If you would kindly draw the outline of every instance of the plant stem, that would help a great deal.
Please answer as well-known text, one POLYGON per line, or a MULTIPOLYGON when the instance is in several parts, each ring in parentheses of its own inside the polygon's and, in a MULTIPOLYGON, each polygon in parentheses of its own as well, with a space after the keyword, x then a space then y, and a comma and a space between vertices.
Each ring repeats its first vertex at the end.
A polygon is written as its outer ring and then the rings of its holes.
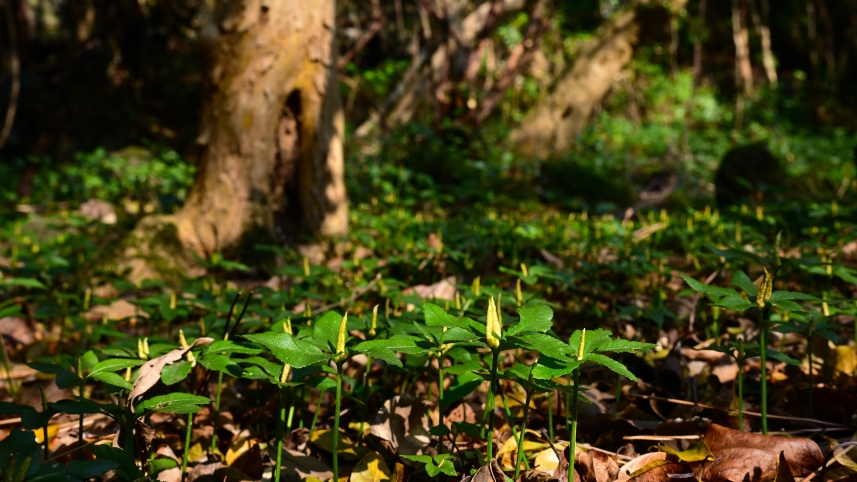
POLYGON ((277 439, 276 448, 277 452, 276 455, 275 478, 274 477, 275 482, 280 482, 282 461, 282 450, 284 429, 286 412, 286 389, 281 387, 279 399, 279 416, 277 420, 276 435, 276 441, 277 439))
MULTIPOLYGON (((510 427, 512 431, 513 436, 517 441, 518 437, 518 432, 513 422, 513 418, 507 402, 506 397, 502 390, 500 392, 500 397, 503 404, 505 415, 506 413, 507 423, 510 427)), ((529 463, 525 458, 524 462, 528 470, 529 468, 529 463)))
POLYGON ((551 442, 554 440, 554 433, 553 410, 553 393, 549 393, 548 402, 548 417, 549 425, 548 429, 551 442))
POLYGON ((371 393, 371 387, 369 381, 369 375, 373 361, 370 355, 367 359, 366 367, 364 373, 363 385, 365 388, 364 404, 361 410, 360 429, 358 435, 358 446, 362 441, 366 417, 367 416, 368 404, 371 393))
POLYGON ((295 410, 295 404, 293 400, 292 403, 289 405, 289 409, 288 416, 286 420, 285 434, 287 434, 291 433, 293 418, 295 410))
POLYGON ((212 437, 210 450, 213 451, 216 449, 217 437, 217 426, 219 419, 219 415, 221 399, 222 384, 223 378, 223 372, 219 372, 218 375, 217 387, 217 391, 215 401, 214 420, 213 418, 214 425, 214 429, 212 437))
MULTIPOLYGON (((526 396, 520 433, 517 440, 517 458, 515 468, 515 476, 513 480, 518 480, 520 472, 520 468, 524 454, 524 450, 523 445, 525 436, 529 410, 529 406, 532 398, 532 392, 531 387, 525 387, 528 388, 526 396)), ((535 366, 535 362, 531 367, 530 374, 530 378, 532 378, 532 371, 535 366)))
POLYGON ((337 379, 336 386, 335 409, 334 417, 333 440, 333 481, 339 481, 338 450, 339 429, 340 423, 341 400, 342 390, 342 385, 343 365, 340 363, 337 364, 337 379))
MULTIPOLYGON (((187 473, 187 466, 189 455, 193 421, 193 413, 189 413, 188 415, 184 448, 182 459, 182 466, 181 470, 182 478, 182 482, 186 481, 187 473)), ((192 369, 190 373, 189 380, 190 393, 195 393, 196 377, 196 371, 192 369)), ((132 447, 133 445, 133 437, 132 439, 132 447)))
POLYGON ((812 340, 812 331, 809 331, 807 338, 807 351, 809 368, 808 373, 808 379, 809 383, 808 390, 808 418, 813 418, 813 396, 814 384, 813 363, 812 340))
POLYGON ((84 446, 83 442, 84 420, 84 415, 80 413, 79 418, 79 429, 78 438, 79 446, 78 457, 81 462, 84 458, 84 446))
MULTIPOLYGON (((8 357, 4 343, 0 343, 0 352, 3 358, 2 361, 6 377, 7 384, 9 388, 9 394, 13 400, 15 399, 17 390, 12 377, 11 371, 9 363, 8 357)), ((855 321, 855 328, 857 328, 857 321, 855 321)), ((855 340, 857 340, 857 334, 855 334, 855 340)))
POLYGON ((764 309, 758 310, 760 330, 759 340, 761 371, 761 414, 762 434, 768 435, 767 420, 767 365, 766 367, 767 356, 766 352, 767 348, 767 337, 768 333, 764 313, 764 309))
POLYGON ((311 439, 316 425, 321 406, 324 396, 324 391, 320 391, 319 394, 315 410, 311 424, 309 434, 310 439, 311 439))
MULTIPOLYGON (((443 364, 444 360, 442 355, 437 357, 438 365, 438 382, 439 386, 438 391, 438 409, 439 425, 444 425, 444 408, 443 403, 444 387, 443 364)), ((438 442, 439 442, 438 449, 439 453, 444 453, 443 437, 439 437, 438 442)))
POLYGON ((182 458, 182 466, 181 470, 182 474, 182 482, 186 481, 187 473, 187 466, 189 454, 192 431, 193 413, 189 413, 188 416, 186 432, 185 441, 184 452, 182 458))
POLYGON ((304 428, 304 421, 305 411, 303 407, 305 406, 305 389, 303 385, 299 388, 299 394, 298 399, 301 403, 301 415, 299 418, 299 428, 304 428))
POLYGON ((493 350, 493 354, 490 383, 489 384, 488 397, 486 401, 486 409, 488 412, 488 427, 487 450, 489 464, 493 456, 493 441, 494 419, 494 411, 496 376, 499 360, 499 350, 493 350))
MULTIPOLYGON (((565 395, 565 405, 564 410, 566 428, 571 427, 569 410, 570 408, 570 395, 566 390, 565 395)), ((567 380, 567 385, 570 386, 572 382, 572 378, 568 377, 567 380)))
POLYGON ((568 482, 574 482, 574 462, 576 450, 576 440, 578 411, 578 407, 580 368, 578 367, 573 371, 574 384, 572 396, 573 403, 572 410, 572 416, 570 440, 569 468, 568 477, 568 482))
POLYGON ((737 377, 739 406, 738 408, 739 412, 738 411, 739 430, 744 430, 744 426, 743 421, 744 417, 743 404, 743 365, 744 361, 742 358, 739 362, 738 373, 737 377))

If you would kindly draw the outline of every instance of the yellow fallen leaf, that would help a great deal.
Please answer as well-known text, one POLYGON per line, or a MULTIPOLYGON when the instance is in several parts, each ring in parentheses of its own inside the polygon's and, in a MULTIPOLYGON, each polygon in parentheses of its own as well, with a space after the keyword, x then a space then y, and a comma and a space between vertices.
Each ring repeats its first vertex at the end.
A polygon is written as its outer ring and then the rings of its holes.
MULTIPOLYGON (((60 426, 59 424, 48 424, 48 441, 53 440, 56 436, 59 430, 60 426)), ((41 427, 37 429, 33 430, 36 440, 40 444, 44 443, 44 431, 41 427)))
POLYGON ((381 456, 377 452, 373 451, 366 454, 355 466, 351 475, 351 482, 380 482, 392 479, 390 470, 381 456))
MULTIPOLYGON (((253 447, 257 443, 255 440, 245 439, 240 439, 232 444, 231 444, 225 456, 226 463, 231 466, 239 457, 253 447)), ((191 456, 195 453, 193 451, 197 444, 191 448, 191 456)))
MULTIPOLYGON (((362 427, 363 435, 365 436, 370 434, 370 422, 363 422, 362 427)), ((357 422, 352 422, 347 426, 353 430, 359 432, 361 428, 361 423, 357 422)))
POLYGON ((848 346, 836 346, 832 354, 835 361, 835 369, 836 373, 843 373, 847 375, 853 375, 857 369, 857 351, 855 351, 854 347, 848 346))
MULTIPOLYGON (((340 433, 338 442, 337 451, 341 455, 347 460, 357 460, 367 452, 365 448, 354 444, 340 433)), ((324 430, 317 430, 313 432, 310 442, 328 452, 333 453, 333 431, 328 429, 324 430)))
MULTIPOLYGON (((498 457, 504 454, 516 451, 517 447, 517 440, 513 437, 509 437, 496 454, 498 457)), ((549 447, 549 444, 524 440, 523 447, 525 452, 534 452, 549 447)))
MULTIPOLYGON (((552 448, 548 448, 538 453, 535 459, 534 466, 535 469, 548 473, 553 473, 560 463, 556 453, 552 448)), ((563 451, 566 447, 563 445, 556 445, 556 449, 559 451, 563 451)))

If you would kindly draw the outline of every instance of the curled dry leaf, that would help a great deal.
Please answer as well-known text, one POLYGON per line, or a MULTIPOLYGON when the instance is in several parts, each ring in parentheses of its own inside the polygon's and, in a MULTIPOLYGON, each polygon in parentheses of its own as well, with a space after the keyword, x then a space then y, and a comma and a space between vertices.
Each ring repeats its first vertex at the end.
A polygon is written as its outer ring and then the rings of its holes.
POLYGON ((655 461, 666 460, 667 454, 663 452, 654 452, 652 453, 647 453, 635 458, 623 465, 617 477, 617 482, 624 482, 630 479, 632 474, 655 461))
POLYGON ((714 482, 741 481, 747 476, 751 480, 762 480, 775 478, 777 470, 777 460, 782 452, 792 475, 802 477, 806 476, 824 463, 824 458, 818 445, 810 439, 775 436, 768 436, 729 429, 712 423, 705 435, 704 440, 709 449, 715 457, 715 461, 704 465, 700 474, 702 480, 714 482))
POLYGON ((150 360, 140 367, 137 378, 128 396, 127 401, 128 406, 134 411, 134 402, 141 396, 154 386, 160 381, 161 373, 166 366, 182 359, 187 352, 197 347, 203 347, 212 343, 214 339, 206 337, 201 337, 194 341, 187 349, 181 348, 175 349, 160 357, 150 360))
POLYGON ((466 477, 462 479, 462 482, 506 482, 506 476, 495 459, 491 459, 490 463, 482 467, 471 477, 466 477))
POLYGON ((370 429, 371 433, 382 440, 392 452, 402 455, 421 455, 425 453, 431 441, 429 421, 425 411, 434 404, 426 400, 417 398, 397 396, 386 401, 373 422, 370 429))

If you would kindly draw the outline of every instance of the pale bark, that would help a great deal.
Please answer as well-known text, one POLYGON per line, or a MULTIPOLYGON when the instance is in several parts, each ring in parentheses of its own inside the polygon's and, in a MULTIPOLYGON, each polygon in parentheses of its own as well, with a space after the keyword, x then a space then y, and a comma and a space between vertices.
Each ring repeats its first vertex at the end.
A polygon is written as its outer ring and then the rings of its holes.
POLYGON ((769 0, 759 0, 761 4, 761 16, 755 2, 757 0, 749 0, 751 9, 751 15, 757 34, 761 40, 762 56, 763 63, 768 81, 773 85, 777 84, 778 80, 771 43, 771 36, 769 24, 769 0))
POLYGON ((749 47, 749 34, 744 19, 745 13, 740 0, 732 0, 732 27, 736 58, 735 62, 736 76, 736 87, 742 88, 745 95, 751 95, 753 91, 753 78, 749 47))
MULTIPOLYGON (((555 153, 565 151, 573 145, 575 138, 588 124, 593 112, 610 91, 632 58, 641 25, 640 8, 653 6, 654 2, 639 0, 629 9, 618 13, 602 27, 598 36, 583 46, 570 69, 555 85, 551 94, 544 96, 530 111, 520 125, 511 133, 511 139, 520 153, 540 157, 548 157, 555 153)), ((671 7, 673 11, 684 7, 686 0, 673 0, 671 7)))
MULTIPOLYGON (((181 211, 165 219, 146 220, 136 231, 170 231, 174 242, 203 257, 219 252, 234 256, 257 242, 294 240, 300 232, 332 236, 345 233, 347 226, 347 199, 345 193, 342 150, 344 123, 335 68, 335 0, 230 0, 215 17, 219 20, 213 37, 199 143, 204 147, 195 183, 181 211)), ((131 248, 131 254, 143 258, 154 253, 158 246, 131 248)), ((151 274, 135 269, 136 279, 151 274)))

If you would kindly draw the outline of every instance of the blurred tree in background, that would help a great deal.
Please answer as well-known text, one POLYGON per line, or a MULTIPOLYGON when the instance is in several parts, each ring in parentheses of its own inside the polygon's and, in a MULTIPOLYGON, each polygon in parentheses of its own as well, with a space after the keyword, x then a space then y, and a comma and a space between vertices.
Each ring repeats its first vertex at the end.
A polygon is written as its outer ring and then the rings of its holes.
POLYGON ((160 0, 6 0, 1 28, 5 77, 0 85, 2 160, 5 208, 54 203, 79 204, 92 196, 117 204, 131 224, 146 214, 171 215, 147 220, 137 231, 172 225, 174 239, 203 257, 215 252, 241 254, 252 238, 291 244, 305 234, 344 234, 347 222, 346 183, 356 204, 372 201, 385 181, 380 165, 421 175, 462 203, 503 191, 513 198, 567 206, 625 210, 671 204, 704 203, 713 198, 715 168, 729 147, 762 140, 793 176, 814 170, 820 183, 836 184, 854 179, 851 157, 857 96, 857 1, 845 0, 734 0, 725 3, 706 0, 368 0, 364 1, 160 0), (138 199, 116 199, 81 188, 100 184, 146 185, 138 199), (827 175, 809 167, 815 158, 834 162, 827 175), (143 146, 144 156, 128 155, 127 146, 143 146))

